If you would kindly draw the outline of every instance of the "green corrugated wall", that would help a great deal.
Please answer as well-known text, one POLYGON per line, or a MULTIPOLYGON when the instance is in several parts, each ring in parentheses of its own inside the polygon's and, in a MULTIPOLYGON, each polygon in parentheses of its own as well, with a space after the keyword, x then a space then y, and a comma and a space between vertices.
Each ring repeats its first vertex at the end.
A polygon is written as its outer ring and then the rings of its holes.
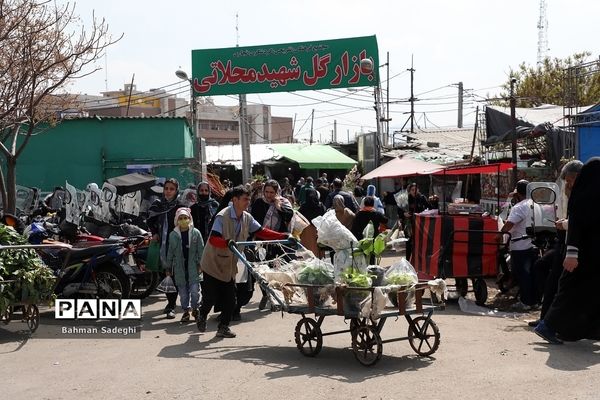
POLYGON ((193 161, 193 140, 189 126, 185 118, 127 118, 101 117, 64 120, 55 126, 44 129, 32 137, 17 162, 17 183, 24 186, 37 187, 44 191, 50 191, 57 185, 63 186, 66 180, 77 188, 83 189, 90 182, 102 183, 105 179, 128 173, 126 166, 134 164, 152 164, 154 175, 161 177, 177 177, 183 185, 194 182, 194 176, 188 167, 193 161))

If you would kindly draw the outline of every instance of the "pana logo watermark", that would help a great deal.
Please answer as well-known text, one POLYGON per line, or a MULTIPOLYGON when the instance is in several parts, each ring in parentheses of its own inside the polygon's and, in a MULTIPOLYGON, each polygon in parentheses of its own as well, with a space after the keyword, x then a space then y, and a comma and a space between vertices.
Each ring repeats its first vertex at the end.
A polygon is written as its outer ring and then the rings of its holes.
POLYGON ((89 320, 94 319, 110 319, 114 320, 131 319, 141 319, 141 299, 57 299, 55 306, 55 319, 85 319, 89 320))

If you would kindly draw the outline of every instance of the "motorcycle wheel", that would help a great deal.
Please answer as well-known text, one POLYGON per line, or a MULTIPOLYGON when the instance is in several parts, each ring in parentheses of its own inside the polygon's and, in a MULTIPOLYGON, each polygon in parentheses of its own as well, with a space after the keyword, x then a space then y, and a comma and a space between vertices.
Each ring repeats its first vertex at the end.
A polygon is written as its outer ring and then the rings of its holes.
POLYGON ((132 283, 131 292, 130 296, 134 299, 143 299, 149 296, 155 289, 159 282, 159 273, 152 271, 145 271, 143 278, 137 279, 132 283))
POLYGON ((131 291, 131 281, 119 267, 108 264, 100 265, 96 270, 96 281, 98 288, 97 297, 103 299, 122 299, 129 298, 131 291))

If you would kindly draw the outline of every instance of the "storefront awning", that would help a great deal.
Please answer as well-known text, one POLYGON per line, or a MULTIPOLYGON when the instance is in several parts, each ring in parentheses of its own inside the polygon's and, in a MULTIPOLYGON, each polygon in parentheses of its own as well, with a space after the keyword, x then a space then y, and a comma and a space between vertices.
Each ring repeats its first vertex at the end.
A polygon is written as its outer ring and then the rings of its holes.
POLYGON ((483 173, 488 174, 493 174, 506 171, 513 168, 515 164, 509 163, 495 163, 497 164, 478 165, 472 166, 468 166, 452 168, 447 168, 443 170, 435 172, 436 175, 458 175, 481 174, 483 173))
POLYGON ((404 176, 427 175, 434 173, 442 169, 443 167, 437 164, 430 163, 414 159, 406 158, 395 158, 363 176, 361 179, 368 180, 376 178, 399 177, 404 176))
POLYGON ((326 145, 288 144, 273 144, 272 147, 274 151, 280 158, 284 158, 294 162, 298 163, 300 168, 305 169, 351 169, 357 162, 351 158, 331 147, 326 145))

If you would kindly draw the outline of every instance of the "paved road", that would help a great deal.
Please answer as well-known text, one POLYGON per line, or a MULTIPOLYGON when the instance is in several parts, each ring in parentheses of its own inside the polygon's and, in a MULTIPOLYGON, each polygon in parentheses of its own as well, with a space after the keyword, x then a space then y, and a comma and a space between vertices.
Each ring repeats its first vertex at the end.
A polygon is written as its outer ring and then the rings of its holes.
MULTIPOLYGON (((384 343, 383 358, 375 367, 363 367, 353 358, 349 334, 324 337, 324 350, 315 358, 303 357, 295 347, 293 332, 299 315, 257 311, 257 295, 243 313, 243 321, 231 326, 238 336, 234 339, 215 339, 216 321, 210 319, 207 333, 199 334, 194 324, 182 325, 176 320, 164 320, 161 313, 164 303, 159 294, 145 300, 141 339, 72 339, 46 338, 49 326, 56 324, 50 311, 44 312, 38 333, 28 339, 17 331, 24 326, 17 321, 0 328, 0 371, 3 377, 2 398, 9 399, 232 399, 398 399, 415 398, 444 399, 599 399, 600 345, 587 341, 559 346, 544 345, 527 327, 522 319, 485 317, 463 314, 455 303, 434 315, 442 336, 440 348, 431 358, 422 358, 415 355, 407 342, 384 343)), ((407 329, 406 320, 388 320, 382 336, 387 337, 404 335, 407 329)), ((346 325, 341 317, 328 317, 324 323, 324 330, 344 329, 346 325)))

